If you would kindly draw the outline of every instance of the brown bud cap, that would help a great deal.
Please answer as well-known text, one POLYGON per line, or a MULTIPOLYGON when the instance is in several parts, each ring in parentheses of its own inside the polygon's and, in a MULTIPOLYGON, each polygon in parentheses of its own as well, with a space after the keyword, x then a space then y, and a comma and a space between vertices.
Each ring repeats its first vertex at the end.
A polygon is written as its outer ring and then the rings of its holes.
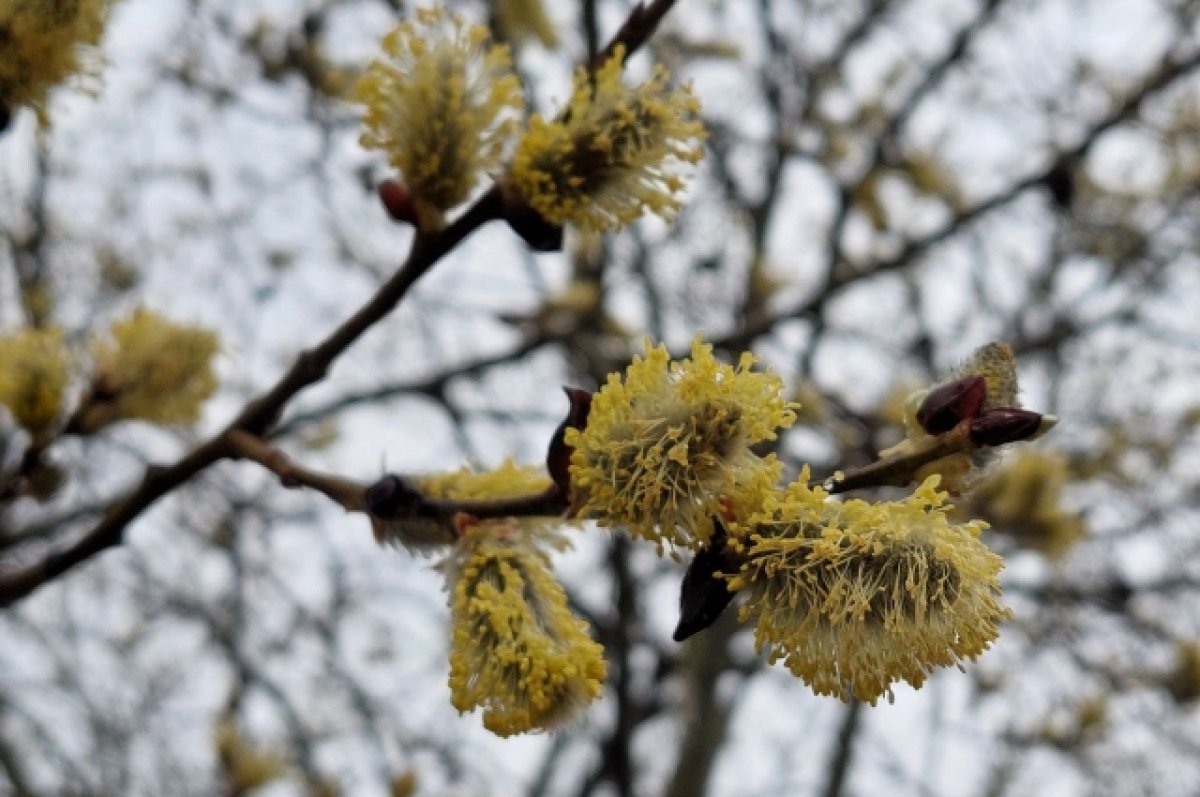
POLYGON ((979 414, 987 394, 987 383, 984 376, 974 375, 961 378, 933 388, 924 398, 916 413, 916 419, 923 429, 930 434, 941 434, 949 431, 965 419, 973 418, 979 414))
POLYGON ((417 214, 411 195, 398 180, 389 178, 379 184, 378 193, 384 207, 390 217, 398 222, 417 225, 417 214))
POLYGON ((977 447, 998 446, 1018 441, 1035 439, 1044 434, 1057 423, 1057 418, 1022 409, 1005 407, 987 411, 971 421, 968 430, 968 436, 972 444, 977 447))
POLYGON ((421 493, 397 475, 388 474, 366 489, 365 504, 367 512, 374 517, 386 520, 413 517, 425 504, 421 493))
POLYGON ((526 203, 517 193, 506 186, 502 186, 501 194, 503 201, 503 217, 513 231, 522 238, 534 252, 552 252, 561 251, 563 247, 563 226, 548 221, 526 203))
POLYGON ((569 468, 572 451, 571 447, 565 444, 565 433, 568 428, 585 429, 593 395, 584 389, 564 387, 570 406, 566 417, 556 430, 549 445, 546 461, 547 471, 564 496, 570 495, 570 479, 569 468))
POLYGON ((719 518, 714 518, 714 531, 709 544, 698 551, 689 566, 681 583, 680 602, 680 618, 672 638, 679 642, 713 625, 732 600, 734 593, 729 590, 726 580, 717 574, 736 572, 737 564, 726 543, 727 536, 724 526, 719 518))
POLYGON ((39 459, 28 475, 26 485, 28 494, 39 501, 46 501, 53 497, 66 482, 67 475, 62 468, 43 459, 39 459))

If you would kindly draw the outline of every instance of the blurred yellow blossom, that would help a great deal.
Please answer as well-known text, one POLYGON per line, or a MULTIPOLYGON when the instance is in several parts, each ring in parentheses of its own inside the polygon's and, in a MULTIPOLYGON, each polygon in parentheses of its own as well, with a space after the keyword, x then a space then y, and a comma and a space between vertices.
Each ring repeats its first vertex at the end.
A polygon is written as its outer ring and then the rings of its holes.
POLYGON ((1023 545, 1036 549, 1052 559, 1062 556, 1085 534, 1085 528, 1081 516, 1063 509, 1061 495, 1069 477, 1068 460, 1060 453, 1031 449, 1023 449, 1013 454, 990 472, 973 487, 966 507, 972 516, 982 517, 1023 545))
POLYGON ((636 357, 623 376, 611 373, 605 386, 594 396, 585 429, 567 429, 565 442, 572 447, 571 482, 579 509, 606 526, 625 526, 634 534, 659 543, 695 548, 707 541, 713 529, 712 517, 734 506, 755 506, 760 495, 777 481, 781 467, 774 457, 761 458, 749 449, 754 443, 775 439, 778 428, 791 426, 795 419, 794 406, 785 399, 782 380, 775 374, 750 371, 757 359, 750 353, 743 354, 736 368, 716 361, 711 348, 698 337, 693 342, 690 359, 672 363, 665 347, 646 344, 643 357, 636 357))
POLYGON ((218 337, 212 332, 199 327, 177 324, 155 312, 142 308, 129 318, 112 324, 109 338, 94 341, 95 374, 93 378, 93 396, 81 422, 84 431, 92 431, 119 419, 141 419, 160 424, 195 422, 199 419, 203 403, 215 392, 217 385, 211 362, 219 347, 218 337))
POLYGON ((545 48, 553 48, 558 46, 558 37, 553 24, 546 11, 543 0, 496 0, 495 7, 498 26, 505 38, 515 43, 527 37, 537 38, 545 48))
POLYGON ((498 165, 524 105, 520 85, 512 69, 507 46, 492 46, 485 27, 466 24, 462 18, 438 8, 418 10, 416 22, 404 22, 383 38, 384 58, 372 62, 358 84, 356 97, 366 108, 361 145, 386 152, 391 165, 400 170, 422 228, 435 229, 444 224, 444 212, 466 201, 483 172, 498 165))
POLYGON ((239 794, 258 789, 281 778, 286 772, 286 759, 278 753, 260 747, 242 733, 232 715, 225 715, 217 724, 214 730, 214 741, 219 767, 232 794, 239 794))
POLYGON ((1181 640, 1176 643, 1175 662, 1171 671, 1166 675, 1163 685, 1177 702, 1187 703, 1200 698, 1200 642, 1192 640, 1181 640))
POLYGON ((56 328, 42 329, 29 328, 8 336, 0 337, 0 404, 6 405, 17 423, 32 434, 43 432, 58 418, 62 409, 64 393, 69 377, 69 359, 61 330, 56 328))
POLYGON ((630 89, 621 80, 624 51, 620 47, 592 76, 582 67, 575 73, 573 95, 565 111, 552 122, 536 114, 516 149, 509 182, 526 203, 548 221, 557 224, 572 223, 582 230, 593 232, 620 228, 649 211, 668 219, 677 212, 685 183, 676 168, 679 163, 697 163, 702 156, 703 127, 698 119, 699 103, 687 87, 671 91, 666 70, 659 65, 645 83, 630 89))
POLYGON ((467 526, 456 548, 443 566, 450 595, 452 633, 449 682, 453 704, 461 713, 482 707, 484 726, 499 736, 557 728, 571 721, 598 696, 606 673, 602 647, 588 636, 587 625, 570 613, 564 591, 550 571, 546 555, 538 546, 539 538, 513 519, 467 526))
POLYGON ((807 485, 807 469, 797 483, 767 497, 761 510, 730 526, 730 541, 742 563, 728 586, 747 595, 740 616, 756 623, 756 641, 773 662, 780 660, 819 694, 858 698, 872 704, 898 680, 919 687, 932 669, 979 656, 998 635, 998 624, 1011 614, 998 603, 1001 559, 979 541, 980 522, 950 525, 936 478, 930 478, 904 501, 871 503, 861 500, 831 501, 825 491, 807 485))
POLYGON ((107 0, 0 0, 0 111, 9 111, 24 104, 34 108, 43 124, 48 121, 46 107, 48 91, 73 76, 95 74, 99 69, 102 59, 97 48, 104 31, 109 7, 107 0))

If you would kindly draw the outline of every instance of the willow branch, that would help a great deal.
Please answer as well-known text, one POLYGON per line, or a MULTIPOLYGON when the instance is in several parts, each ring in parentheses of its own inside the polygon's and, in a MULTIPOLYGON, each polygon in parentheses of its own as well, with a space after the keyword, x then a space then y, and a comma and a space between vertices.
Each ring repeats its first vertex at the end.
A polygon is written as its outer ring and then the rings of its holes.
POLYGON ((242 431, 259 437, 269 430, 289 401, 302 390, 325 377, 334 361, 370 328, 390 313, 419 279, 431 269, 434 264, 477 228, 501 214, 499 190, 491 189, 451 226, 436 234, 417 234, 404 265, 358 310, 316 346, 301 353, 271 389, 247 403, 226 428, 192 450, 170 467, 148 467, 140 483, 128 494, 114 502, 92 529, 67 546, 52 551, 33 563, 0 574, 0 607, 7 607, 109 548, 120 545, 129 524, 165 495, 177 489, 206 468, 237 453, 230 441, 230 432, 242 431))
MULTIPOLYGON (((258 437, 267 436, 288 404, 301 390, 323 379, 336 359, 373 326, 389 314, 413 287, 441 258, 484 223, 502 217, 503 203, 499 188, 492 187, 450 226, 436 233, 417 233, 405 263, 367 302, 318 345, 299 354, 291 366, 267 392, 251 400, 224 429, 168 467, 148 467, 138 485, 129 493, 114 502, 95 526, 72 543, 49 552, 35 562, 0 573, 0 609, 9 606, 104 551, 122 544, 126 527, 160 499, 217 462, 233 457, 238 453, 229 436, 239 430, 258 437)), ((675 0, 655 0, 648 5, 638 3, 601 55, 605 58, 622 45, 627 57, 643 45, 673 5, 675 0)))

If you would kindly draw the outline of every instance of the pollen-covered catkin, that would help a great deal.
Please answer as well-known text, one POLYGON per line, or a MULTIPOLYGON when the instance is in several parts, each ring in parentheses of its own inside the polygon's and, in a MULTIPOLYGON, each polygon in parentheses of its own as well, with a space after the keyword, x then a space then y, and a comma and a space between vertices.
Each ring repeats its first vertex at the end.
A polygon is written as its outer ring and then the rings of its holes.
POLYGON ((688 88, 670 89, 666 70, 659 65, 647 81, 632 88, 622 82, 624 51, 620 47, 592 76, 581 67, 575 75, 573 95, 566 110, 552 121, 535 114, 514 155, 508 181, 525 202, 550 223, 575 225, 585 231, 596 232, 623 227, 648 212, 670 219, 679 210, 685 182, 678 167, 698 162, 703 154, 704 129, 698 118, 700 105, 688 88))
POLYGON ((767 498, 761 511, 730 527, 730 541, 742 562, 728 586, 747 595, 740 616, 754 623, 757 645, 820 693, 874 702, 900 680, 919 688, 932 670, 979 656, 998 635, 998 625, 1011 614, 998 601, 1000 589, 997 579, 1003 561, 979 540, 980 522, 952 525, 946 518, 945 494, 936 490, 937 478, 932 476, 904 501, 870 503, 862 500, 832 501, 823 490, 808 486, 806 471, 798 482, 767 498))
POLYGON ((51 89, 73 78, 78 80, 98 73, 103 60, 97 48, 105 28, 109 10, 109 0, 0 0, 0 110, 11 110, 19 106, 31 106, 36 112, 43 125, 49 121, 47 111, 48 94, 51 89))
POLYGON ((539 547, 539 532, 511 519, 470 525, 444 565, 451 606, 451 646, 449 682, 454 706, 463 712, 482 707, 484 726, 499 736, 557 728, 574 720, 599 694, 606 673, 602 647, 588 636, 586 624, 571 614, 563 588, 552 575, 546 555, 539 547))
POLYGON ((403 183, 413 202, 420 227, 431 230, 444 225, 444 213, 467 200, 483 173, 499 165, 523 108, 523 98, 506 45, 492 45, 486 27, 467 24, 463 19, 440 8, 419 10, 415 21, 402 23, 383 38, 383 57, 372 62, 357 85, 357 98, 366 108, 361 145, 385 152, 391 165, 400 171, 403 183))
POLYGON ((61 414, 65 390, 69 377, 69 358, 61 329, 56 328, 40 329, 29 328, 8 336, 0 337, 0 403, 6 406, 16 422, 27 431, 35 435, 48 429, 61 414))
POLYGON ((176 323, 155 312, 141 308, 130 317, 112 324, 109 336, 97 339, 93 346, 97 402, 83 424, 91 429, 122 419, 139 419, 161 424, 192 423, 199 420, 204 402, 213 395, 218 385, 211 362, 219 349, 219 340, 215 333, 204 328, 176 323))
POLYGON ((775 373, 751 371, 757 359, 744 353, 736 367, 717 362, 711 347, 696 338, 689 359, 672 362, 665 347, 647 344, 642 357, 636 357, 623 376, 613 374, 593 398, 585 429, 567 429, 566 442, 572 447, 571 484, 582 512, 606 526, 628 528, 632 533, 659 544, 695 548, 707 541, 713 528, 712 517, 732 505, 756 506, 761 494, 775 484, 781 472, 775 457, 760 457, 750 449, 753 444, 775 439, 777 430, 795 422, 794 406, 785 399, 782 380, 775 373))

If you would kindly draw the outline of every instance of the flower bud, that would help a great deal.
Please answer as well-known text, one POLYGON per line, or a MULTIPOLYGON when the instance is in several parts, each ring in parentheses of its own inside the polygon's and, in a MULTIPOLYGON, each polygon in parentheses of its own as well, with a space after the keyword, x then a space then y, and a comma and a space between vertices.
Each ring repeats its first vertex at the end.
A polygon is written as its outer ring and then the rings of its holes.
POLYGON ((403 23, 382 39, 383 54, 369 65, 357 84, 356 97, 366 108, 361 145, 384 152, 391 166, 398 170, 420 229, 439 230, 444 224, 446 212, 467 201, 482 176, 497 167, 505 157, 510 137, 516 131, 523 106, 522 92, 506 46, 494 46, 486 29, 439 8, 417 10, 415 20, 403 23))
POLYGON ((987 381, 982 375, 970 375, 933 388, 925 397, 916 411, 916 419, 923 429, 930 434, 941 434, 949 431, 958 425, 962 420, 975 417, 982 407, 987 394, 987 381))
POLYGON ((1051 429, 1058 422, 1056 417, 1013 407, 1005 407, 987 411, 971 421, 968 430, 968 436, 972 444, 978 447, 998 446, 1019 441, 1036 439, 1051 429))
POLYGON ((919 688, 934 668, 958 665, 983 653, 998 635, 998 625, 1012 614, 999 603, 1002 560, 979 540, 981 523, 951 524, 947 517, 946 495, 936 489, 937 477, 930 477, 906 500, 872 503, 860 500, 830 501, 824 490, 808 487, 806 471, 796 483, 764 500, 762 510, 729 526, 729 545, 736 549, 740 566, 728 585, 746 595, 740 616, 755 623, 756 644, 772 662, 781 661, 819 694, 853 697, 874 704, 881 696, 891 697, 893 683, 902 681, 919 688))
POLYGON ((416 210, 411 195, 398 180, 389 178, 383 181, 378 188, 378 195, 388 215, 397 222, 416 225, 417 221, 416 210))
POLYGON ((401 547, 412 553, 430 553, 453 542, 454 535, 446 519, 430 509, 419 491, 399 476, 388 474, 367 489, 365 495, 365 505, 371 520, 373 534, 380 545, 391 545, 401 547))

